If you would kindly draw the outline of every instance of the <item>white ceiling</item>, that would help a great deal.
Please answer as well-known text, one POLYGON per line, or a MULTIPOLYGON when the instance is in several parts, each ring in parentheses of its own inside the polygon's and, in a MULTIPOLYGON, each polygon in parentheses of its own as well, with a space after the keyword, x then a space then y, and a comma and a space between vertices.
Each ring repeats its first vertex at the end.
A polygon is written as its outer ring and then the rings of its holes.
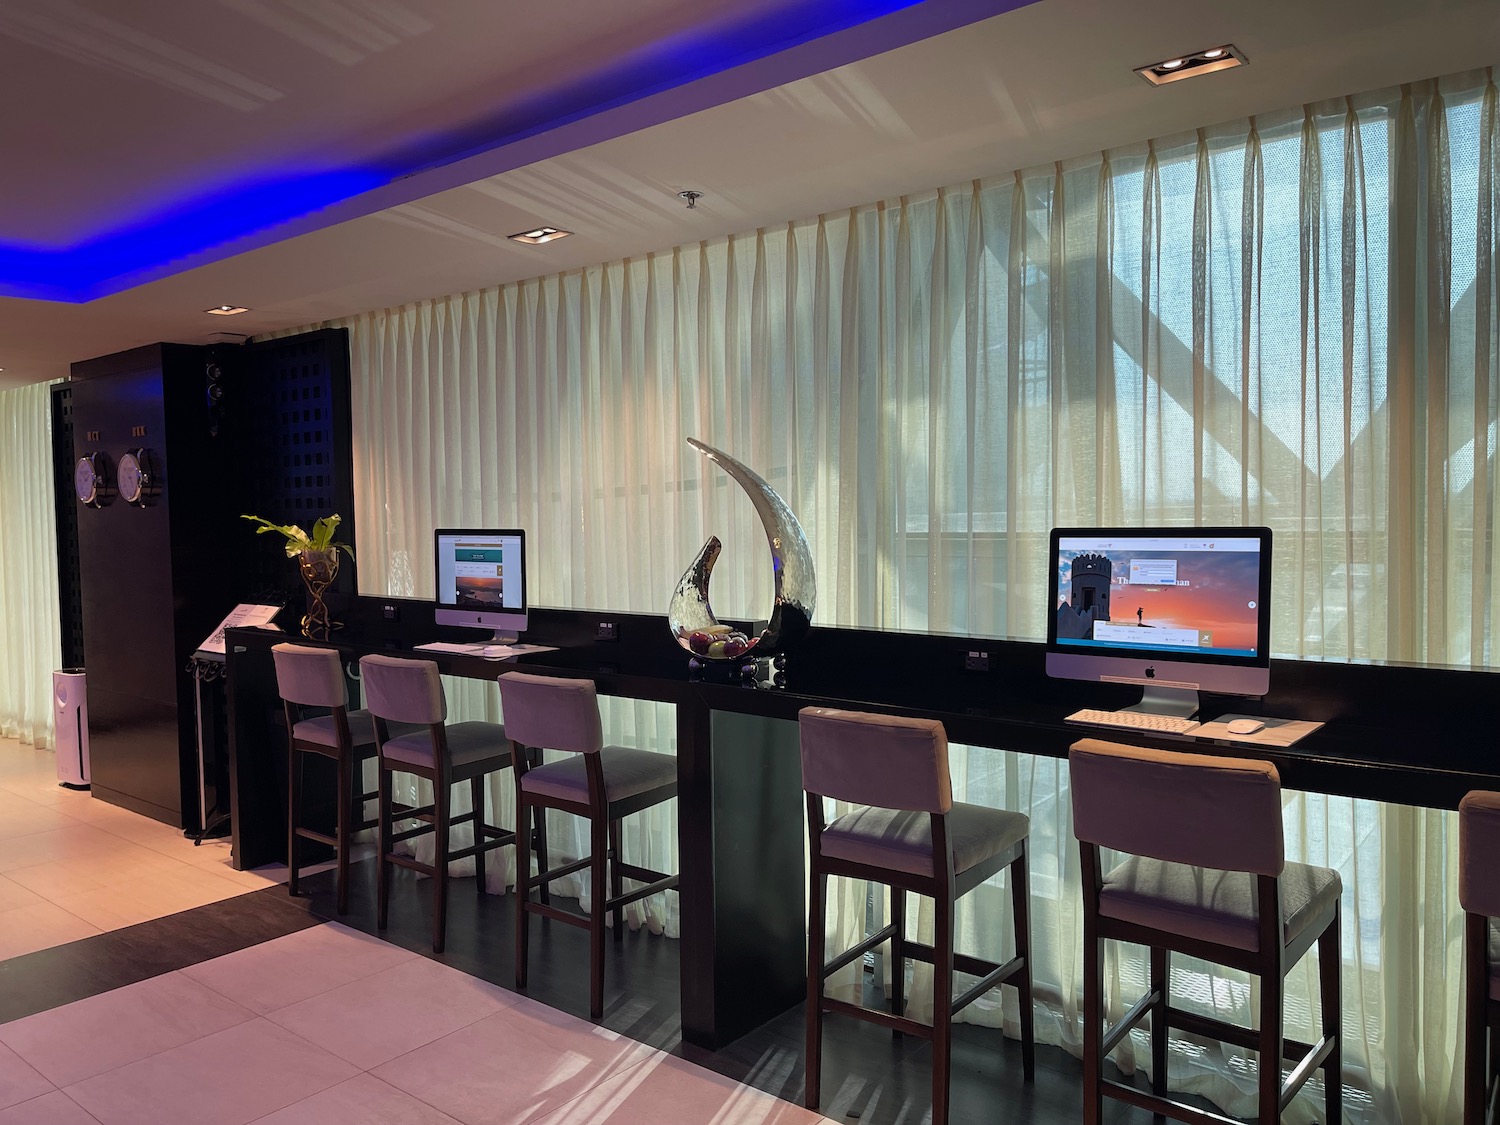
POLYGON ((1 115, 0 246, 67 248, 250 179, 268 167, 306 171, 353 166, 417 170, 354 199, 141 272, 158 278, 85 303, 0 297, 0 387, 60 376, 75 361, 158 340, 205 342, 217 331, 254 334, 564 270, 1012 170, 1219 121, 1500 61, 1500 5, 1493 0, 1232 3, 1203 0, 930 0, 775 53, 765 29, 808 17, 817 0, 567 0, 549 5, 450 0, 154 0, 125 7, 105 0, 0 0, 1 115), (1133 66, 1230 41, 1252 60, 1248 67, 1154 89, 1133 75, 1133 66), (652 89, 642 86, 676 57, 661 44, 747 42, 760 36, 759 57, 652 89), (537 248, 507 242, 504 236, 543 222, 575 231, 575 237, 537 248), (201 311, 222 301, 251 307, 250 314, 224 319, 201 311), (705 193, 692 212, 675 195, 685 187, 705 193))

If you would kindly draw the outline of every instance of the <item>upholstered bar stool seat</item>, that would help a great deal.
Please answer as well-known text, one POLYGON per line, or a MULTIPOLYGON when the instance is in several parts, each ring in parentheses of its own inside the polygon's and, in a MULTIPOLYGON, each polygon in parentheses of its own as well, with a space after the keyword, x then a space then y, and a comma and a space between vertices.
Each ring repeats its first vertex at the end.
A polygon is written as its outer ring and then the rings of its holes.
POLYGON ((391 867, 401 866, 431 877, 433 889, 433 950, 441 953, 445 947, 447 894, 450 862, 471 856, 475 859, 477 892, 485 892, 485 853, 514 842, 516 834, 485 821, 485 777, 512 764, 509 742, 503 725, 483 722, 446 723, 446 701, 435 662, 376 655, 361 657, 360 667, 379 746, 379 827, 377 925, 384 930, 388 921, 391 867), (428 779, 433 789, 433 804, 420 807, 403 806, 392 800, 392 775, 396 771, 428 779), (432 832, 436 857, 430 866, 394 849, 395 844, 432 832), (451 786, 468 782, 473 810, 455 818, 451 811, 451 786), (453 825, 471 823, 475 842, 467 848, 453 849, 450 837, 453 825), (394 825, 401 820, 418 820, 418 827, 397 832, 394 825))
POLYGON ((1269 763, 1207 755, 1175 753, 1085 739, 1071 747, 1069 759, 1075 834, 1080 842, 1084 889, 1084 1123, 1100 1125, 1106 1096, 1185 1122, 1224 1122, 1226 1118, 1168 1098, 1168 1033, 1173 1029, 1258 1051, 1258 1123, 1280 1122, 1282 1110, 1313 1074, 1323 1069, 1326 1122, 1342 1121, 1339 928, 1341 881, 1337 871, 1284 861, 1279 776, 1269 763), (1170 956, 1174 952, 1237 968, 1259 977, 1258 1027, 1253 1030, 1171 1006, 1170 956), (1103 944, 1107 939, 1149 947, 1149 989, 1111 1029, 1104 1029, 1103 944), (1310 1045, 1284 1037, 1284 975, 1316 944, 1318 952, 1321 1039, 1310 1045), (1150 1016, 1151 1091, 1105 1077, 1104 1062, 1109 1052, 1145 1017, 1150 1016), (1130 853, 1107 873, 1101 869, 1102 848, 1130 853), (1295 1060, 1289 1077, 1281 1079, 1285 1059, 1295 1060))
POLYGON ((377 820, 365 816, 365 804, 377 798, 377 791, 365 791, 360 784, 363 762, 376 755, 375 732, 372 717, 367 710, 349 710, 343 660, 336 650, 308 645, 285 643, 272 646, 273 659, 288 730, 288 766, 287 851, 289 895, 300 893, 300 839, 314 840, 336 849, 336 910, 346 914, 352 832, 375 826, 377 820), (310 753, 333 761, 336 772, 336 825, 332 835, 302 824, 303 755, 310 753), (329 713, 304 716, 304 708, 319 708, 329 713))
POLYGON ((538 817, 538 872, 533 876, 528 852, 518 852, 516 975, 517 988, 526 988, 530 913, 587 929, 590 937, 590 1013, 595 1020, 603 1015, 604 919, 611 913, 616 942, 623 939, 623 906, 677 885, 678 877, 624 862, 620 818, 672 798, 676 793, 677 764, 674 756, 603 744, 596 688, 592 680, 551 677, 512 671, 498 678, 506 724, 511 739, 517 790, 518 822, 530 814, 538 817), (590 855, 555 868, 549 868, 541 819, 549 807, 587 819, 590 831, 590 855), (587 868, 591 874, 591 906, 586 918, 550 905, 546 887, 554 879, 587 868), (540 749, 568 752, 568 757, 542 765, 533 764, 540 749), (627 877, 645 884, 625 893, 622 881, 627 877), (531 890, 540 889, 541 901, 531 902, 531 890))
POLYGON ((840 1013, 933 1041, 932 1125, 944 1125, 948 1116, 952 1016, 1002 983, 1016 986, 1019 995, 1023 1072, 1029 1082, 1034 1074, 1034 1043, 1029 954, 1028 818, 1022 814, 952 801, 947 742, 943 724, 930 720, 807 707, 799 713, 803 787, 806 794, 812 888, 809 897, 805 1105, 816 1109, 820 1101, 823 1014, 840 1013), (1016 956, 1002 965, 953 950, 956 900, 1008 867, 1015 918, 1016 956), (890 886, 891 924, 824 963, 827 888, 830 875, 859 879, 890 886), (891 962, 890 1013, 826 996, 827 977, 889 940, 891 962), (929 1026, 905 1015, 905 973, 909 957, 934 965, 933 1019, 929 1026), (930 946, 905 937, 905 895, 914 892, 934 900, 934 939, 930 946), (855 806, 825 825, 824 798, 855 806), (957 972, 980 977, 961 996, 953 995, 957 972))
POLYGON ((1466 794, 1459 806, 1459 898, 1465 917, 1465 1016, 1464 1125, 1483 1125, 1493 1104, 1495 1083, 1500 1074, 1500 792, 1476 791, 1466 794))
MULTIPOLYGON (((937 874, 930 814, 860 806, 824 827, 821 842, 823 856, 925 876, 937 874)), ((947 815, 949 841, 952 845, 954 872, 958 876, 987 860, 1009 853, 1027 838, 1030 818, 1017 813, 954 801, 947 815)))
MULTIPOLYGON (((1130 856, 1104 876, 1099 896, 1099 912, 1104 917, 1180 934, 1186 937, 1251 951, 1259 948, 1259 923, 1255 877, 1244 872, 1206 870, 1183 864, 1130 856)), ((1333 870, 1288 862, 1280 875, 1283 921, 1283 943, 1293 946, 1309 927, 1326 918, 1341 894, 1341 880, 1333 870)))
MULTIPOLYGON (((674 758, 664 754, 616 746, 605 746, 599 752, 600 764, 603 771, 606 801, 614 803, 676 782, 676 763, 674 758)), ((586 801, 588 797, 588 773, 586 760, 579 754, 569 758, 526 770, 519 778, 521 787, 530 794, 574 801, 586 801)))

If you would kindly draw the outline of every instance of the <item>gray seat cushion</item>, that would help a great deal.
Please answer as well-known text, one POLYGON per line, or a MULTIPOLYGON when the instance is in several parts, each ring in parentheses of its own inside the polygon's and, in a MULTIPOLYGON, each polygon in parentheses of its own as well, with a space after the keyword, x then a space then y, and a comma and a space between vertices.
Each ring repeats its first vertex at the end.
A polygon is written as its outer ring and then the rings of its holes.
MULTIPOLYGON (((1242 872, 1228 872, 1133 856, 1105 875, 1100 898, 1100 915, 1249 951, 1259 949, 1255 876, 1242 872)), ((1284 938, 1288 945, 1300 936, 1320 910, 1339 897, 1342 887, 1337 871, 1288 861, 1280 877, 1284 938)))
MULTIPOLYGON (((599 753, 605 782, 606 800, 611 803, 675 782, 677 773, 676 756, 631 748, 606 746, 599 753)), ((528 793, 576 802, 587 802, 588 792, 585 755, 580 753, 529 770, 521 777, 521 789, 528 793)))
MULTIPOLYGON (((466 766, 490 759, 499 759, 508 765, 510 760, 509 742, 502 724, 479 721, 449 724, 445 729, 451 765, 466 766)), ((410 733, 392 738, 384 744, 383 753, 387 760, 434 768, 430 728, 422 727, 410 733)))
MULTIPOLYGON (((822 832, 821 847, 824 856, 923 876, 935 874, 930 813, 859 807, 834 820, 822 832)), ((947 815, 947 828, 954 856, 956 875, 1010 848, 1029 834, 1029 819, 1024 814, 955 802, 947 815)))
MULTIPOLYGON (((330 747, 337 747, 337 733, 333 716, 329 714, 305 719, 296 723, 293 729, 293 735, 296 739, 330 747)), ((353 745, 357 747, 373 747, 375 740, 372 714, 365 708, 348 712, 348 722, 353 745)))

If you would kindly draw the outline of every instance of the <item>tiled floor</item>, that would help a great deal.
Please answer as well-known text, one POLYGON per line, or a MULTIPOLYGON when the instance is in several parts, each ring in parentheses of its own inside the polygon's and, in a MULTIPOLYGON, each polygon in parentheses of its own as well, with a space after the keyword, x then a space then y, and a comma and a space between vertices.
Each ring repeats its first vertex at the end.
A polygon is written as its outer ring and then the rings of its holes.
POLYGON ((183 911, 284 881, 284 868, 268 868, 246 873, 231 868, 228 840, 210 840, 197 847, 179 830, 57 785, 53 755, 0 738, 0 960, 183 911))
POLYGON ((816 1114, 484 981, 334 923, 326 924, 0 1026, 0 1125, 158 1125, 163 1122, 284 1125, 503 1125, 676 1121, 795 1124, 823 1121, 816 1114))
MULTIPOLYGON (((378 938, 331 921, 74 1001, 0 1023, 0 1125, 158 1125, 169 1122, 284 1125, 508 1125, 692 1120, 758 1125, 823 1122, 816 1113, 378 938)), ((216 902, 284 881, 284 869, 235 872, 224 841, 196 847, 177 830, 56 785, 51 755, 0 739, 0 962, 216 902)))

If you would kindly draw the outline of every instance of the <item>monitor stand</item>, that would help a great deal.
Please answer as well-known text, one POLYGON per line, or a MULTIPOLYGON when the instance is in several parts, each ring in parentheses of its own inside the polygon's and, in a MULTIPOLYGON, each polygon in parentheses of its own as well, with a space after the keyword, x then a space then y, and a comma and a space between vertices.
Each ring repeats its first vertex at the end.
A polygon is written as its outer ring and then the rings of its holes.
POLYGON ((1199 711, 1199 698, 1197 690, 1192 688, 1178 688, 1152 685, 1144 687, 1142 699, 1138 703, 1120 710, 1177 717, 1187 719, 1194 717, 1199 711))
POLYGON ((497 629, 493 631, 493 636, 484 644, 509 645, 515 645, 519 640, 519 633, 497 629))

